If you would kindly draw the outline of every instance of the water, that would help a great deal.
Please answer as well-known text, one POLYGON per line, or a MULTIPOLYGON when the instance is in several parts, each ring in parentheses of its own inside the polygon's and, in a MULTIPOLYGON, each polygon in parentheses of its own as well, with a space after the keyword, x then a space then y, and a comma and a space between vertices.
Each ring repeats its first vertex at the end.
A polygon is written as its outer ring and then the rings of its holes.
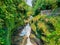
POLYGON ((31 28, 29 24, 27 24, 26 29, 27 31, 26 36, 28 37, 27 42, 27 44, 25 45, 33 45, 31 42, 29 37, 31 32, 31 28))
MULTIPOLYGON (((24 28, 21 33, 20 36, 26 36, 27 37, 27 41, 26 45, 33 45, 31 42, 29 37, 31 32, 31 28, 29 24, 29 22, 24 28)), ((32 15, 30 18, 31 21, 32 17, 32 15)))
POLYGON ((31 6, 32 8, 32 0, 26 0, 27 5, 31 6))
POLYGON ((26 45, 33 45, 31 42, 29 37, 31 32, 31 28, 29 24, 30 23, 28 23, 23 30, 20 35, 21 36, 26 36, 27 37, 27 41, 26 45))
POLYGON ((25 45, 33 45, 30 40, 30 38, 27 39, 27 44, 25 45))

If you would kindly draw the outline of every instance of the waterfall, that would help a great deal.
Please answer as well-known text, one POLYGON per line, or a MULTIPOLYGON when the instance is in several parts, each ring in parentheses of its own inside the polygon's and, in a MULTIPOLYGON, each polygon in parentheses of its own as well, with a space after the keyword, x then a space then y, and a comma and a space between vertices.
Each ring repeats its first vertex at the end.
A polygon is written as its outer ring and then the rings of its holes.
POLYGON ((29 24, 30 23, 28 23, 23 30, 20 35, 21 36, 26 36, 27 37, 27 41, 26 45, 33 45, 31 42, 29 37, 31 32, 31 28, 29 24))
MULTIPOLYGON (((31 32, 31 28, 29 24, 29 22, 24 28, 21 33, 20 36, 26 36, 27 37, 27 41, 26 45, 33 45, 31 42, 29 37, 31 32)), ((32 18, 32 16, 30 16, 30 21, 32 18)))
POLYGON ((29 37, 31 32, 31 28, 29 24, 27 24, 26 29, 27 31, 26 36, 28 37, 27 40, 27 44, 25 45, 33 45, 31 42, 29 37))
POLYGON ((32 0, 26 0, 27 5, 31 6, 32 8, 32 0))

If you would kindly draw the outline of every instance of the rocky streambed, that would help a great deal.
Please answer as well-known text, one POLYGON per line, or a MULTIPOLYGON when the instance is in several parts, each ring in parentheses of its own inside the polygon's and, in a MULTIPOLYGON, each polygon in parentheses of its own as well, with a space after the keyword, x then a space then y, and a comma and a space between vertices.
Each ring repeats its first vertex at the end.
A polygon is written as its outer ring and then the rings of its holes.
POLYGON ((15 31, 14 32, 12 36, 12 45, 42 45, 39 39, 37 38, 36 37, 33 33, 32 35, 32 31, 31 28, 29 24, 28 24, 24 27, 22 28, 24 29, 19 29, 15 31))

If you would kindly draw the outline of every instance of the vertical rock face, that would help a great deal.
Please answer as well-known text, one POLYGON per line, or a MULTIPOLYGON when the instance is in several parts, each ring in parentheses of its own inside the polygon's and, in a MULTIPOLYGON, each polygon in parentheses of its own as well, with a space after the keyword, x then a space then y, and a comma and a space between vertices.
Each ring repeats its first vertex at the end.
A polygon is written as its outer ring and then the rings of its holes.
POLYGON ((22 30, 21 29, 23 28, 19 27, 18 29, 13 32, 11 39, 12 40, 12 44, 10 45, 20 45, 22 41, 23 37, 18 35, 20 34, 22 30))
POLYGON ((52 10, 41 10, 41 15, 50 15, 52 10))

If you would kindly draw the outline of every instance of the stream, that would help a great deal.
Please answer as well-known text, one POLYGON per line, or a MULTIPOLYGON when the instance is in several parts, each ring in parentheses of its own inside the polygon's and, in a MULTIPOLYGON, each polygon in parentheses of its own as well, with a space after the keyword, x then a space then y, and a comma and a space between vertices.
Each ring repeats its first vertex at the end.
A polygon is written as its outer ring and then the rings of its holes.
POLYGON ((27 38, 27 42, 26 45, 33 45, 31 42, 29 37, 31 32, 31 28, 29 24, 29 22, 24 28, 20 35, 20 36, 24 36, 24 34, 27 38))
MULTIPOLYGON (((29 37, 31 33, 31 28, 29 24, 29 22, 24 28, 20 34, 20 36, 26 36, 27 37, 27 41, 26 45, 33 45, 31 42, 29 37)), ((32 18, 32 16, 30 16, 30 21, 32 18)))
MULTIPOLYGON (((16 31, 15 30, 12 36, 12 45, 42 45, 40 39, 37 38, 32 32, 31 26, 30 26, 29 22, 24 26, 23 28, 23 26, 18 28, 16 31)), ((29 21, 31 20, 32 20, 33 17, 31 15, 29 18, 29 21)))
MULTIPOLYGON (((24 28, 21 33, 20 36, 26 36, 27 37, 27 41, 26 45, 33 45, 31 42, 29 37, 31 33, 31 28, 29 24, 29 22, 24 28)), ((26 2, 29 6, 33 6, 32 5, 31 1, 33 0, 26 0, 26 2)), ((34 17, 30 16, 30 20, 34 17)))
MULTIPOLYGON (((31 38, 32 34, 31 36, 32 32, 31 34, 32 31, 29 23, 27 23, 25 27, 23 29, 19 35, 20 37, 24 37, 22 42, 23 44, 21 45, 40 45, 40 40, 39 39, 35 37, 31 38)), ((33 20, 31 19, 34 17, 30 16, 29 20, 33 20)))
MULTIPOLYGON (((31 33, 31 28, 29 24, 29 22, 24 28, 21 33, 20 36, 26 36, 27 37, 27 41, 26 45, 33 45, 31 42, 29 37, 31 33)), ((31 1, 33 0, 26 0, 26 3, 30 6, 32 6, 31 1)), ((30 16, 30 21, 32 18, 32 16, 30 16)))
MULTIPOLYGON (((17 35, 15 35, 16 33, 14 35, 12 39, 13 41, 12 41, 12 45, 39 45, 38 43, 40 43, 39 39, 37 39, 36 38, 34 39, 34 38, 31 39, 30 36, 31 36, 31 32, 32 31, 29 23, 26 24, 26 26, 24 26, 24 28, 22 29, 22 31, 19 29, 18 34, 17 35), (16 38, 14 39, 14 38, 16 38), (33 40, 35 40, 33 41, 33 40), (35 42, 34 42, 35 41, 35 42)), ((32 6, 31 2, 32 0, 27 0, 27 2, 26 2, 28 5, 32 6), (29 1, 30 1, 30 2, 29 1)), ((33 17, 32 16, 29 17, 29 21, 32 20, 33 17)))

